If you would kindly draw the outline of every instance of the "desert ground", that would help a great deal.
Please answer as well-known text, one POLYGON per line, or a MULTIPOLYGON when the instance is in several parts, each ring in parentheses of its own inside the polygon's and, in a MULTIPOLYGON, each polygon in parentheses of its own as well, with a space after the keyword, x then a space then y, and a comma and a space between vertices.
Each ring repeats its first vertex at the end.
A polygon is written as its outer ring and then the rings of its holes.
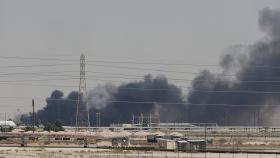
POLYGON ((186 153, 153 151, 140 151, 128 150, 130 151, 122 150, 96 149, 96 148, 92 149, 76 148, 32 148, 28 147, 24 148, 16 147, 0 147, 0 158, 135 158, 133 157, 140 158, 166 158, 164 157, 173 158, 179 158, 177 157, 186 158, 206 158, 204 157, 211 158, 275 158, 280 157, 280 155, 272 154, 256 154, 234 153, 236 154, 228 153, 186 153))

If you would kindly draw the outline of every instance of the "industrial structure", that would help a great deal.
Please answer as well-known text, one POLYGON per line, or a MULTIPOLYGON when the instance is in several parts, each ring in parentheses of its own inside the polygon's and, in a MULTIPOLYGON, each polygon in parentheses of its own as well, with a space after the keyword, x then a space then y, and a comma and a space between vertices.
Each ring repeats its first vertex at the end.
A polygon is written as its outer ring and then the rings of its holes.
POLYGON ((85 55, 83 54, 81 54, 80 59, 80 74, 79 89, 77 105, 76 110, 76 121, 75 125, 76 127, 76 131, 82 130, 81 129, 80 127, 90 127, 89 115, 87 99, 87 93, 86 82, 86 78, 85 71, 86 73, 85 66, 85 55))
POLYGON ((139 116, 135 116, 133 113, 132 118, 132 123, 134 126, 145 127, 149 127, 158 126, 159 123, 160 125, 160 115, 158 114, 151 114, 151 113, 148 115, 143 115, 142 112, 139 116))
POLYGON ((231 151, 237 143, 235 142, 246 140, 245 144, 239 143, 245 148, 250 147, 247 142, 251 143, 252 141, 257 142, 263 139, 266 141, 272 141, 271 145, 266 147, 278 147, 279 144, 275 143, 274 138, 280 138, 280 127, 260 127, 256 126, 252 127, 234 126, 219 126, 215 123, 164 123, 160 121, 160 114, 144 114, 132 115, 132 120, 125 124, 113 124, 105 127, 101 125, 101 113, 97 111, 95 121, 95 127, 91 126, 89 117, 87 91, 86 80, 86 66, 85 55, 81 53, 80 60, 80 72, 79 89, 76 110, 76 117, 75 126, 64 126, 65 131, 56 132, 50 131, 44 131, 42 127, 35 130, 34 100, 32 100, 33 114, 33 122, 32 131, 24 130, 25 128, 16 127, 15 123, 11 121, 0 121, 0 126, 1 130, 0 135, 0 145, 10 145, 31 146, 42 145, 47 146, 55 145, 79 147, 114 148, 124 149, 176 151, 191 152, 211 151, 211 147, 219 145, 220 149, 226 146, 225 151, 231 151), (13 127, 16 130, 12 131, 13 127))

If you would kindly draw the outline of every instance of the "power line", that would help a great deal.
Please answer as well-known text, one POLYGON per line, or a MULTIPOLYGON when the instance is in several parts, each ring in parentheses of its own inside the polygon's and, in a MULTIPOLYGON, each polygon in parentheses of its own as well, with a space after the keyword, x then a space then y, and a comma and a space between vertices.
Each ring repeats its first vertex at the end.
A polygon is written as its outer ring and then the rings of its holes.
MULTIPOLYGON (((19 75, 36 75, 38 78, 39 74, 41 76, 48 76, 63 77, 68 76, 73 78, 76 79, 75 76, 67 74, 61 74, 64 72, 78 72, 76 71, 59 71, 55 72, 42 72, 24 73, 4 73, 0 74, 0 76, 19 75), (55 75, 51 74, 53 73, 57 74, 55 75)), ((115 73, 97 72, 96 70, 95 72, 89 71, 91 73, 95 74, 97 73, 102 74, 115 75, 113 76, 98 76, 94 75, 94 78, 115 78, 130 79, 134 79, 138 80, 143 79, 143 77, 138 75, 130 75, 115 73), (136 77, 138 78, 124 77, 122 76, 129 76, 136 77), (121 76, 114 76, 116 75, 123 75, 121 76)), ((233 80, 233 84, 238 84, 242 83, 242 85, 246 85, 265 86, 269 86, 276 87, 280 86, 280 85, 270 84, 251 84, 254 83, 271 83, 269 82, 276 83, 280 82, 280 81, 276 80, 269 80, 264 81, 254 80, 249 80, 245 81, 239 80, 235 82, 233 80)), ((194 82, 192 81, 201 82, 209 81, 207 80, 196 80, 192 79, 176 78, 167 78, 168 80, 172 80, 184 82, 194 82)), ((99 81, 116 82, 120 83, 124 81, 122 81, 98 79, 94 79, 99 81)), ((64 80, 62 79, 46 79, 46 81, 51 80, 64 80)), ((91 77, 93 76, 89 75, 87 76, 91 77)), ((23 81, 22 80, 19 81, 15 81, 17 82, 23 81)), ((26 80, 23 80, 24 83, 26 80)), ((69 78, 66 79, 69 80, 69 78)), ((27 80, 30 81, 32 80, 27 80)), ((3 81, 6 82, 8 81, 3 81)), ((14 82, 14 81, 10 81, 13 82, 14 82)))
MULTIPOLYGON (((138 77, 143 79, 144 76, 136 75, 125 74, 119 73, 111 73, 96 71, 87 71, 87 72, 95 74, 98 73, 103 74, 114 75, 127 76, 138 77)), ((179 80, 184 81, 193 81, 194 79, 176 78, 173 78, 169 77, 166 79, 171 80, 176 80, 181 81, 179 80)), ((272 77, 264 76, 266 77, 262 77, 266 79, 270 78, 279 79, 280 82, 280 77, 272 77)), ((242 80, 238 80, 238 82, 242 82, 242 80)), ((250 81, 255 81, 253 80, 247 80, 250 81)), ((261 78, 259 75, 258 78, 261 78)), ((202 80, 205 81, 207 80, 202 80)))
POLYGON ((45 67, 50 67, 65 66, 72 66, 78 63, 65 63, 63 64, 41 64, 25 65, 20 65, 4 66, 0 66, 0 68, 30 68, 45 67))
MULTIPOLYGON (((193 92, 208 93, 237 93, 254 94, 280 94, 280 91, 265 91, 247 90, 229 90, 217 89, 213 90, 203 89, 192 89, 192 87, 177 87, 180 88, 190 89, 189 92, 193 92)), ((170 88, 120 88, 119 86, 118 90, 129 90, 146 91, 171 91, 174 89, 170 88)), ((77 88, 74 86, 59 85, 47 84, 28 84, 14 83, 16 84, 2 83, 0 81, 0 84, 15 85, 20 85, 35 86, 39 86, 48 87, 52 86, 56 87, 60 87, 77 88)), ((92 86, 91 88, 93 88, 92 86)))
MULTIPOLYGON (((35 82, 44 81, 59 81, 72 80, 76 80, 80 78, 76 77, 78 78, 71 78, 67 77, 69 78, 56 78, 42 79, 38 79, 22 80, 9 80, 3 81, 3 80, 1 81, 0 79, 0 83, 6 83, 21 82, 33 82, 37 81, 35 82)), ((113 82, 117 82, 121 83, 124 81, 109 80, 97 78, 93 78, 90 80, 102 81, 113 82)))
MULTIPOLYGON (((196 72, 178 71, 169 70, 155 69, 142 68, 132 67, 120 66, 102 65, 92 64, 92 65, 104 67, 119 68, 130 69, 135 70, 149 70, 163 72, 171 72, 185 74, 197 74, 195 75, 201 74, 200 72, 196 72)), ((16 68, 23 67, 21 68, 32 67, 39 67, 43 66, 44 67, 68 65, 74 65, 72 64, 53 64, 49 65, 25 65, 7 66, 1 68, 16 68)), ((264 81, 248 80, 247 81, 241 80, 236 81, 239 82, 280 82, 280 81, 272 80, 268 81, 264 81)), ((173 78, 168 78, 169 80, 184 81, 193 81, 193 79, 189 79, 173 78)), ((234 75, 219 74, 215 76, 226 76, 230 77, 231 76, 236 76, 234 75)), ((0 74, 1 75, 13 75, 18 74, 16 73, 8 73, 4 74, 0 74)), ((113 73, 112 73, 102 73, 106 74, 117 75, 113 73)), ((17 73, 19 74, 31 74, 33 73, 17 73)), ((65 72, 77 72, 75 71, 62 71, 65 72)), ((101 73, 103 72, 91 72, 94 73, 101 73)), ((131 76, 135 76, 139 77, 140 76, 134 75, 130 75, 131 76)), ((124 75, 125 74, 118 74, 120 75, 124 75)), ((263 77, 266 78, 271 78, 269 77, 263 77)), ((199 81, 201 80, 197 80, 195 81, 199 81)), ((206 80, 202 80, 200 81, 204 81, 206 80)), ((127 76, 129 76, 129 75, 125 75, 127 76)), ((36 73, 39 74, 41 73, 36 73)), ((36 74, 35 72, 34 74, 36 74)), ((134 77, 133 79, 135 79, 134 77)), ((141 77, 142 79, 142 76, 141 77)))
POLYGON ((168 66, 186 66, 203 67, 219 67, 219 65, 209 64, 200 64, 184 63, 168 63, 152 62, 143 62, 127 61, 114 61, 98 60, 90 60, 87 62, 94 63, 102 63, 119 64, 127 64, 144 65, 151 65, 168 66))
MULTIPOLYGON (((201 72, 197 72, 179 71, 171 70, 157 69, 149 68, 135 67, 125 66, 107 65, 93 64, 89 64, 87 65, 92 65, 102 67, 108 67, 116 69, 123 69, 140 70, 144 70, 160 72, 178 73, 179 74, 193 74, 197 75, 201 74, 201 72)), ((4 66, 0 67, 1 68, 25 68, 29 67, 30 68, 41 67, 45 67, 62 66, 71 66, 77 64, 75 63, 65 63, 63 64, 50 64, 26 65, 20 65, 8 66, 4 66)), ((226 76, 228 77, 233 76, 233 77, 237 75, 235 74, 219 74, 215 76, 226 76)), ((181 79, 172 79, 175 80, 183 80, 181 79)), ((254 81, 245 81, 248 82, 256 82, 254 81)), ((263 78, 270 78, 268 77, 267 76, 263 78)), ((268 81, 261 81, 264 82, 270 82, 268 81)), ((242 82, 246 82, 244 81, 239 81, 242 82)), ((34 58, 37 59, 39 58, 34 58)), ((31 59, 33 59, 32 57, 31 59)))
MULTIPOLYGON (((106 67, 122 69, 126 69, 141 70, 145 70, 161 72, 168 72, 184 74, 199 74, 201 73, 194 72, 190 72, 184 71, 186 72, 181 71, 169 70, 156 69, 142 68, 136 67, 120 66, 104 65, 92 64, 88 64, 86 65, 90 65, 102 67, 106 67)), ((78 64, 76 63, 67 63, 63 64, 41 64, 25 65, 20 65, 4 66, 0 66, 0 68, 32 68, 45 67, 49 67, 66 66, 72 66, 78 64)), ((228 76, 234 76, 232 75, 225 75, 228 76)))
MULTIPOLYGON (((220 90, 222 91, 212 90, 214 91, 208 90, 190 90, 192 91, 209 92, 226 93, 231 92, 231 93, 235 92, 242 93, 260 93, 260 92, 244 90, 234 91, 228 91, 220 90)), ((18 82, 35 81, 41 81, 58 80, 63 80, 78 79, 76 78, 68 78, 64 79, 50 79, 32 80, 18 80, 10 81, 12 80, 6 81, 0 81, 1 82, 18 82)), ((13 66, 8 66, 11 67, 26 67, 43 66, 58 66, 53 64, 52 64, 50 65, 29 65, 19 66, 21 65, 13 66)), ((280 82, 280 81, 270 80, 272 81, 236 81, 239 82, 249 82, 266 83, 270 83, 268 82, 276 83, 280 82)), ((107 80, 101 79, 94 79, 97 80, 113 82, 123 82, 121 81, 107 80)), ((139 79, 137 78, 118 77, 112 77, 110 78, 115 78, 132 79, 139 79)), ((195 81, 193 80, 183 79, 179 79, 173 78, 173 80, 191 81, 195 81)), ((157 69, 152 69, 151 70, 159 71, 163 71, 165 70, 157 69)), ((261 93, 278 93, 276 92, 266 92, 262 91, 261 93)), ((128 68, 133 69, 135 68, 129 67, 123 67, 123 66, 120 68, 128 68)), ((194 80, 196 81, 200 81, 202 82, 207 80, 194 80)), ((65 65, 74 65, 72 64, 62 64, 65 65)), ((271 86, 270 85, 264 84, 262 85, 269 86, 271 86)), ((271 85, 272 86, 280 86, 280 85, 271 85)), ((36 60, 39 58, 31 58, 36 60)), ((103 66, 110 66, 108 65, 100 65, 103 66)), ((178 72, 176 71, 171 71, 174 72, 178 72)), ((61 75, 57 75, 55 76, 60 76, 61 75)), ((139 68, 142 69, 144 68, 139 68)), ((144 69, 147 70, 149 69, 144 69)), ((26 59, 25 57, 24 59, 26 59)), ((73 72, 72 70, 71 72, 73 72)), ((182 73, 181 71, 180 73, 182 73)), ((8 75, 7 73, 6 75, 8 75)), ((56 75, 52 75, 54 76, 56 75)), ((62 74, 61 76, 63 76, 62 74)), ((153 90, 155 90, 154 88, 153 90)))
POLYGON ((66 72, 66 73, 70 72, 74 72, 77 73, 78 71, 49 71, 45 72, 39 71, 41 72, 12 72, 4 73, 0 73, 0 75, 34 75, 49 74, 58 74, 56 73, 60 74, 64 73, 66 72))
MULTIPOLYGON (((216 64, 203 64, 185 63, 176 63, 152 62, 144 62, 126 61, 116 61, 98 60, 87 60, 88 63, 92 62, 97 63, 118 63, 129 64, 148 65, 160 65, 173 66, 171 65, 180 66, 187 66, 204 67, 220 67, 220 65, 216 64)), ((14 59, 31 60, 50 61, 77 61, 75 60, 68 60, 57 58, 45 58, 31 57, 13 56, 5 56, 1 55, 0 58, 7 59, 14 59)), ((245 67, 257 68, 261 68, 276 69, 280 69, 280 66, 264 65, 248 65, 245 67)), ((107 55, 106 58, 111 57, 107 55)), ((101 56, 104 57, 105 57, 105 56, 101 56)))
MULTIPOLYGON (((239 83, 237 82, 246 83, 271 83, 269 82, 276 83, 280 83, 280 80, 238 80, 235 82, 239 83)), ((166 78, 169 80, 184 81, 193 82, 191 81, 201 82, 205 82, 210 80, 202 80, 190 79, 174 78, 166 78)), ((127 77, 117 76, 119 77, 113 76, 109 76, 109 78, 115 78, 130 79, 143 79, 143 77, 139 77, 135 78, 127 77)), ((96 76, 94 77, 98 77, 100 76, 96 76)), ((100 77, 104 77, 104 78, 106 77, 102 76, 100 77)))
MULTIPOLYGON (((177 86, 178 88, 185 89, 190 89, 189 92, 194 92, 213 93, 245 93, 258 94, 256 93, 265 94, 276 94, 280 93, 280 92, 276 91, 264 91, 246 90, 228 90, 218 89, 212 90, 207 89, 205 90, 201 89, 197 90, 198 89, 193 89, 193 87, 189 87, 177 86)), ((5 85, 19 85, 36 86, 51 87, 49 86, 58 87, 62 87, 77 88, 74 86, 59 85, 53 84, 35 84, 31 83, 31 84, 18 83, 14 83, 14 82, 18 82, 39 81, 61 80, 63 81, 66 80, 79 79, 77 78, 64 78, 62 79, 50 79, 32 80, 26 80, 8 81, 0 81, 0 84, 5 85)), ((131 90, 150 91, 168 91, 173 89, 159 88, 119 88, 117 89, 124 90, 131 90)), ((94 80, 100 81, 119 82, 123 82, 121 81, 110 80, 98 79, 91 79, 94 80)), ((280 86, 280 85, 271 85, 274 86, 280 86)), ((90 87, 93 88, 95 87, 90 87)))
MULTIPOLYGON (((201 90, 191 89, 194 87, 188 87, 176 86, 179 88, 183 88, 181 89, 187 88, 185 89, 190 89, 190 92, 194 92, 213 93, 250 93, 257 94, 255 93, 270 94, 276 94, 280 92, 274 91, 263 91, 245 90, 222 90, 218 89, 214 90, 210 90, 206 89, 207 90, 201 90)), ((15 85, 19 85, 38 86, 45 86, 50 87, 48 86, 63 87, 69 87, 74 88, 75 86, 56 85, 52 85, 48 84, 44 85, 40 84, 39 85, 37 84, 7 84, 9 83, 20 82, 37 81, 41 81, 60 80, 66 80, 79 79, 77 78, 64 78, 62 79, 50 79, 32 80, 24 80, 10 81, 12 80, 6 81, 0 81, 0 84, 15 85)), ((167 89, 157 88, 158 89, 152 88, 118 88, 121 90, 132 90, 151 91, 167 91, 171 89, 167 89)), ((91 79, 94 80, 100 81, 117 82, 123 82, 121 81, 110 80, 100 79, 91 79)), ((280 86, 280 85, 272 85, 264 84, 260 84, 258 85, 271 86, 280 86)), ((93 86, 92 88, 94 88, 93 86)))
MULTIPOLYGON (((216 67, 220 65, 202 64, 197 64, 179 63, 169 63, 151 62, 142 62, 124 61, 115 61, 97 60, 87 60, 87 62, 92 63, 90 62, 99 63, 108 63, 125 64, 129 64, 146 65, 160 65, 173 66, 171 65, 178 66, 198 66, 207 67, 212 66, 216 67)), ((30 57, 12 56, 0 56, 0 58, 7 59, 14 59, 31 60, 48 61, 60 61, 64 62, 75 61, 77 60, 68 60, 56 58, 40 58, 30 57)))
POLYGON ((25 107, 29 107, 28 106, 18 105, 6 105, 5 103, 5 106, 1 105, 0 104, 0 108, 5 108, 18 107, 18 108, 23 107, 21 108, 25 107))
POLYGON ((60 79, 39 79, 35 80, 37 79, 29 80, 10 80, 2 81, 0 80, 1 83, 5 83, 18 82, 27 82, 42 81, 47 81, 54 80, 55 81, 60 80, 64 80, 62 81, 67 80, 80 79, 78 78, 62 78, 60 79))
MULTIPOLYGON (((180 71, 170 70, 156 69, 150 68, 136 67, 126 66, 110 65, 94 64, 89 64, 87 65, 102 67, 107 67, 117 69, 123 69, 138 70, 145 70, 159 72, 167 72, 171 73, 184 74, 194 74, 196 75, 201 73, 196 72, 180 71)), ((224 73, 224 76, 234 76, 232 75, 225 75, 224 73)))
POLYGON ((32 60, 47 61, 75 61, 75 62, 78 60, 65 60, 57 58, 44 58, 30 57, 15 56, 5 56, 1 55, 0 58, 5 59, 15 59, 28 60, 32 60))
MULTIPOLYGON (((167 70, 162 69, 146 68, 138 67, 124 66, 110 65, 94 64, 87 64, 89 65, 101 67, 107 67, 117 69, 121 69, 138 70, 154 71, 157 72, 164 72, 180 74, 190 74, 199 75, 202 73, 200 72, 195 72, 183 71, 167 70)), ((222 73, 218 74, 214 74, 214 76, 221 76, 234 77, 237 75, 235 74, 229 74, 222 73)))
POLYGON ((32 86, 47 87, 51 87, 49 86, 58 87, 67 87, 72 88, 77 86, 71 86, 63 85, 49 84, 37 84, 29 83, 31 84, 21 83, 0 83, 0 85, 9 85, 13 86, 16 85, 21 86, 19 85, 26 86, 32 86))
MULTIPOLYGON (((28 75, 32 74, 33 75, 52 76, 57 77, 64 77, 66 76, 71 77, 73 78, 55 79, 51 79, 29 80, 15 80, 1 81, 0 79, 0 82, 18 82, 35 81, 39 81, 58 80, 66 80, 77 79, 79 78, 72 75, 61 74, 57 75, 48 74, 40 73, 8 73, 6 74, 0 74, 0 76, 3 75, 14 75, 18 74, 25 75, 27 74, 28 75)), ((98 80, 112 82, 122 82, 124 81, 109 80, 103 79, 105 78, 112 78, 129 79, 140 80, 143 78, 141 77, 135 77, 137 78, 118 76, 97 76, 95 75, 94 77, 90 75, 88 76, 93 78, 90 79, 94 80, 98 80), (102 79, 100 79, 101 77, 102 79)), ((239 80, 235 82, 237 83, 235 84, 242 83, 280 83, 280 80, 239 80)), ((208 82, 208 80, 199 80, 191 79, 173 78, 166 78, 170 80, 193 82, 193 81, 200 82, 208 82)), ((266 86, 271 86, 268 84, 263 84, 266 86)), ((262 84, 254 84, 253 85, 263 85, 262 84)), ((273 86, 280 86, 280 85, 270 85, 273 86)), ((109 74, 111 73, 103 73, 105 74, 109 74)), ((138 76, 136 75, 131 75, 134 76, 138 76)), ((115 75, 116 74, 111 74, 113 75, 115 75)), ((250 84, 248 85, 252 85, 252 84, 250 84)), ((130 76, 129 74, 128 76, 130 76)), ((214 82, 215 84, 215 81, 214 82)))
MULTIPOLYGON (((132 69, 145 70, 149 70, 163 72, 167 72, 182 73, 195 74, 199 74, 201 73, 192 72, 188 72, 176 71, 170 70, 154 69, 142 68, 134 67, 118 66, 104 65, 100 65, 94 64, 92 65, 106 67, 119 68, 132 69)), ((51 66, 74 65, 72 64, 51 64, 46 65, 24 65, 10 66, 6 66, 2 68, 11 68, 28 67, 42 67, 40 66, 47 67, 51 66)), ((247 81, 236 81, 239 82, 248 82, 265 83, 272 82, 276 83, 280 82, 280 81, 270 80, 272 81, 260 81, 251 80, 247 81)), ((44 60, 46 59, 44 58, 30 58, 15 56, 17 57, 8 57, 0 56, 3 58, 11 58, 28 59, 44 60)), ((192 81, 194 80, 186 79, 182 79, 170 78, 170 80, 185 81, 192 81)), ((53 58, 47 58, 46 60, 59 60, 61 59, 53 58)), ((232 75, 219 74, 218 76, 222 75, 223 76, 234 76, 232 75)), ((132 79, 133 78, 119 77, 120 78, 128 79, 132 79)), ((202 82, 206 80, 195 80, 197 81, 201 81, 202 82)), ((64 61, 66 60, 61 60, 64 61)), ((101 62, 103 62, 102 60, 101 62)), ((51 76, 50 74, 49 76, 51 76)), ((116 78, 115 76, 114 78, 116 78)), ((266 76, 265 78, 267 78, 266 76)), ((133 79, 135 79, 134 77, 133 79)), ((120 82, 119 80, 118 82, 120 82)))

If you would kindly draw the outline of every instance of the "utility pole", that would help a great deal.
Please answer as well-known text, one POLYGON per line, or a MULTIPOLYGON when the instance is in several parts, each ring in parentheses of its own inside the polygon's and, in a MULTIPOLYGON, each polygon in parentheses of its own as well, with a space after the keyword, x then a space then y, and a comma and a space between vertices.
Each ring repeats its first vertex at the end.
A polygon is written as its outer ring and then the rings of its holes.
POLYGON ((7 132, 7 126, 8 128, 7 123, 6 119, 7 121, 6 116, 6 111, 5 113, 5 127, 4 131, 7 132))
POLYGON ((35 129, 35 116, 34 105, 35 107, 34 99, 32 99, 32 103, 33 115, 33 123, 32 127, 33 133, 34 135, 35 129))
POLYGON ((141 123, 140 123, 143 128, 144 125, 144 120, 143 113, 141 113, 141 123))
MULTIPOLYGON (((206 145, 207 143, 207 124, 205 124, 204 129, 204 138, 206 145)), ((205 148, 204 151, 205 149, 204 154, 205 158, 207 157, 206 154, 207 150, 206 152, 206 146, 205 148)))
POLYGON ((256 126, 256 110, 254 108, 253 115, 254 127, 256 126))
POLYGON ((100 114, 101 116, 100 112, 97 112, 96 115, 96 127, 100 127, 101 122, 100 124, 101 121, 99 120, 101 119, 100 114))
POLYGON ((132 114, 132 123, 134 126, 134 114, 132 114))
POLYGON ((152 117, 150 112, 149 117, 149 127, 153 126, 152 125, 152 117))

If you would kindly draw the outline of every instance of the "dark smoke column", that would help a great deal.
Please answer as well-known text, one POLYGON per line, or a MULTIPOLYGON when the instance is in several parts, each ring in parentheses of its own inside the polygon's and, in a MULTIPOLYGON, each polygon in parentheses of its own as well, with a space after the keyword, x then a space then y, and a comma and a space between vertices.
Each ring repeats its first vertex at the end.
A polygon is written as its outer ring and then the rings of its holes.
POLYGON ((190 91, 188 98, 188 102, 198 104, 207 104, 204 106, 188 105, 188 118, 190 122, 216 122, 222 125, 280 125, 278 118, 280 111, 280 107, 268 106, 269 105, 280 105, 280 93, 248 93, 240 92, 234 93, 229 91, 239 91, 245 90, 249 91, 280 92, 280 63, 280 9, 273 10, 268 8, 265 8, 259 12, 259 23, 261 30, 265 32, 267 36, 266 38, 249 46, 237 46, 229 49, 232 50, 223 56, 220 63, 224 71, 220 74, 214 74, 206 70, 196 77, 192 85, 192 90, 203 90, 200 92, 196 91, 190 91), (228 93, 208 92, 201 92, 203 91, 220 91, 219 90, 228 91, 228 93), (220 106, 220 104, 228 104, 228 106, 220 106), (229 74, 234 74, 234 76, 225 76, 229 74))

